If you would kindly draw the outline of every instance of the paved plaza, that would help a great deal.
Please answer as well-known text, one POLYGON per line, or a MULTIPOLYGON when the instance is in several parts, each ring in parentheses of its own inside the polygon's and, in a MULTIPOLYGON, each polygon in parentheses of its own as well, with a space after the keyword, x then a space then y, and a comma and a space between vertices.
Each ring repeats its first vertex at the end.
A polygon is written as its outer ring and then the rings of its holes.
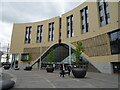
POLYGON ((4 72, 13 74, 16 79, 16 83, 14 87, 12 88, 118 88, 118 85, 120 85, 120 83, 118 83, 118 74, 108 74, 98 73, 88 72, 85 78, 82 79, 74 78, 72 74, 70 75, 72 76, 65 75, 65 77, 64 78, 59 76, 59 71, 57 70, 53 72, 55 73, 47 73, 46 70, 34 70, 30 71, 18 70, 4 70, 4 72))

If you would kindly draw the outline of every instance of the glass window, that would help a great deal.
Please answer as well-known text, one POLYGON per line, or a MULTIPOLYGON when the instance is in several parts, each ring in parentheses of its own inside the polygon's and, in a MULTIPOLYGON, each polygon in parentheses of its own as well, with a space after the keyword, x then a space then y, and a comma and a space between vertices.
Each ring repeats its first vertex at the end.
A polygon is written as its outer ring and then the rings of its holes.
POLYGON ((117 32, 113 32, 115 33, 111 33, 110 37, 111 35, 111 41, 113 41, 117 40, 117 32))
POLYGON ((103 20, 104 22, 104 17, 103 16, 101 17, 100 18, 101 23, 103 20))
POLYGON ((42 42, 42 29, 43 25, 39 25, 37 31, 37 42, 40 43, 42 42))
POLYGON ((106 13, 109 13, 109 7, 106 7, 106 13))
POLYGON ((28 52, 27 54, 21 54, 21 61, 28 61, 29 56, 28 52))
POLYGON ((110 33, 110 39, 111 53, 114 54, 120 54, 120 29, 114 32, 110 33))
POLYGON ((99 6, 99 10, 101 11, 103 9, 102 6, 99 6))
POLYGON ((82 17, 81 15, 82 21, 81 19, 82 23, 82 34, 88 32, 89 28, 88 30, 89 27, 88 26, 89 21, 87 20, 89 19, 88 16, 88 7, 83 8, 82 10, 80 10, 82 17))
POLYGON ((102 9, 100 12, 100 17, 104 16, 104 13, 102 9))
POLYGON ((82 16, 84 16, 84 11, 82 9, 81 12, 82 16))
POLYGON ((84 19, 83 15, 82 17, 81 17, 83 21, 84 19))
POLYGON ((30 43, 31 39, 31 35, 32 27, 30 26, 28 27, 26 27, 25 40, 25 42, 26 44, 30 43))
POLYGON ((118 31, 118 38, 120 41, 120 31, 118 31))
POLYGON ((108 4, 108 0, 107 2, 105 2, 107 8, 108 4))
POLYGON ((70 37, 73 37, 74 35, 73 33, 75 32, 73 31, 73 15, 71 15, 67 17, 67 37, 71 36, 70 37), (69 31, 71 32, 69 33, 69 31), (70 35, 69 35, 70 34, 70 35))
POLYGON ((54 39, 54 22, 50 22, 52 23, 49 23, 49 37, 48 41, 53 41, 54 39))
POLYGON ((100 26, 103 26, 110 23, 110 14, 109 16, 110 13, 108 5, 108 4, 107 0, 105 3, 105 0, 98 0, 98 4, 100 17, 100 26))
POLYGON ((82 25, 82 29, 84 29, 84 25, 82 25))
POLYGON ((111 48, 113 48, 111 50, 112 54, 117 54, 119 52, 118 47, 119 46, 115 44, 111 44, 111 48))

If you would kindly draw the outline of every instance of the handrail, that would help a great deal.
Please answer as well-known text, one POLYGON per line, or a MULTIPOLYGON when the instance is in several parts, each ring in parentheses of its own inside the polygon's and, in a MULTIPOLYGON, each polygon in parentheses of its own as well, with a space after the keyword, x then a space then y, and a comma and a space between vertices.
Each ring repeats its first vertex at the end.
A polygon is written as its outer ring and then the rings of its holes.
MULTIPOLYGON (((46 52, 54 45, 51 45, 48 49, 39 56, 31 65, 31 66, 35 65, 46 52)), ((75 46, 71 44, 71 47, 74 48, 75 48, 75 46)), ((65 43, 66 45, 68 44, 66 43, 65 43)))
MULTIPOLYGON (((51 45, 48 49, 37 58, 31 65, 31 66, 35 65, 46 52, 54 45, 51 45)), ((74 48, 76 47, 71 44, 71 47, 74 48)), ((67 43, 64 44, 69 45, 67 43)))

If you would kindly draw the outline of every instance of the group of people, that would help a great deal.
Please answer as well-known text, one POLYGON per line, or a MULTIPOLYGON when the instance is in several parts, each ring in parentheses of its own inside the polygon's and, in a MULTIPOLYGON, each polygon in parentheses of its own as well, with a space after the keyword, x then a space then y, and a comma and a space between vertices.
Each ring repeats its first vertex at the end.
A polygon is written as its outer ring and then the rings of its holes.
POLYGON ((68 74, 70 77, 71 67, 72 66, 68 65, 60 64, 60 77, 63 76, 63 78, 65 74, 68 74))

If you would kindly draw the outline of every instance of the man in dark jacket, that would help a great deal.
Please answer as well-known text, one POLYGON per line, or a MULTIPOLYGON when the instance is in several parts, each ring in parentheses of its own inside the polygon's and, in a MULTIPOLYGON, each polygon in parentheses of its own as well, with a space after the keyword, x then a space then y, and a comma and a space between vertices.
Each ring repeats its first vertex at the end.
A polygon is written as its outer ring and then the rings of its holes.
POLYGON ((62 74, 64 78, 65 72, 64 64, 60 64, 60 72, 61 70, 60 74, 60 78, 61 76, 62 74))

